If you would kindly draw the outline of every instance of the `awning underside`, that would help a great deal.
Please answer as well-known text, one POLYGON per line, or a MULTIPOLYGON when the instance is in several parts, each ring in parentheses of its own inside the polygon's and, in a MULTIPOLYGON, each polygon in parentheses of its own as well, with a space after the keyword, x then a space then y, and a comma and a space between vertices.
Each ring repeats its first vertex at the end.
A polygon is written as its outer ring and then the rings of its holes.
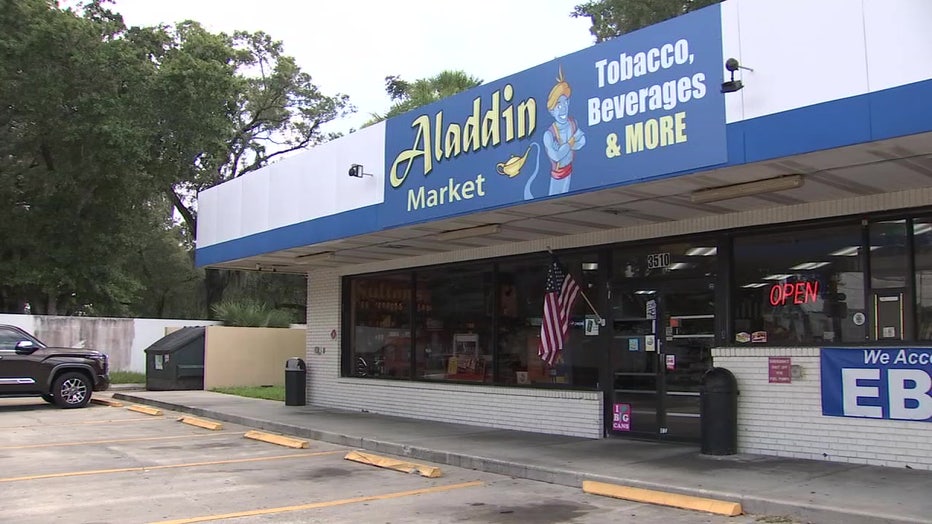
POLYGON ((932 183, 932 132, 732 167, 542 201, 422 224, 414 225, 253 256, 209 266, 218 268, 303 273, 316 268, 362 264, 562 236, 733 213, 771 207, 835 200, 929 187, 932 183), (699 190, 779 177, 801 173, 804 182, 801 187, 705 203, 694 203, 692 195, 699 190), (464 238, 439 240, 438 234, 489 224, 500 224, 499 232, 464 238))

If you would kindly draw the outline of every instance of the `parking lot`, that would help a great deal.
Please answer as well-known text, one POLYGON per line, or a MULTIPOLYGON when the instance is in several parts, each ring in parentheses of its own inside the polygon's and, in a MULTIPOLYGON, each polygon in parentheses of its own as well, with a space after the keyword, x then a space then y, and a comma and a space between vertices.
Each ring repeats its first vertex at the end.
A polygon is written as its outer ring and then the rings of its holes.
POLYGON ((352 449, 313 440, 302 450, 243 437, 250 428, 225 423, 220 430, 211 430, 178 421, 182 414, 169 412, 153 415, 132 411, 129 407, 92 404, 86 409, 59 410, 37 398, 0 399, 0 521, 23 523, 73 522, 91 523, 202 522, 216 521, 255 522, 599 522, 756 522, 751 516, 729 518, 590 495, 578 489, 440 465, 442 476, 436 479, 350 461, 344 458, 352 449))

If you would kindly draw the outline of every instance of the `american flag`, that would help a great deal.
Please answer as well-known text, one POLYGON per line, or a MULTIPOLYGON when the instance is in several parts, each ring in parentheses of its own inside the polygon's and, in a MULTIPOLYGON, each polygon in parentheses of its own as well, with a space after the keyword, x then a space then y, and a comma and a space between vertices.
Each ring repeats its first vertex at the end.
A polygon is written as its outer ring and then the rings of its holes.
POLYGON ((571 275, 566 274, 563 268, 555 258, 551 264, 548 274, 545 291, 543 313, 543 319, 541 327, 540 341, 538 349, 539 356, 550 365, 554 364, 560 350, 562 350, 568 334, 570 316, 570 312, 580 292, 580 288, 571 275))

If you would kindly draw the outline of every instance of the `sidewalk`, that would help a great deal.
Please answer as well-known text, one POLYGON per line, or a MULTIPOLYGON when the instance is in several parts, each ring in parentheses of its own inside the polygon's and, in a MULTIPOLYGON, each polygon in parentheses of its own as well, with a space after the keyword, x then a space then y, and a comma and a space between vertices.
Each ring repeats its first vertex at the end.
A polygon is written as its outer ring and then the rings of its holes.
POLYGON ((617 439, 590 439, 493 429, 322 408, 285 406, 282 402, 262 400, 202 391, 138 391, 115 387, 113 398, 144 404, 269 431, 452 466, 577 487, 590 480, 739 502, 749 514, 788 516, 803 521, 822 523, 932 523, 932 471, 901 469, 750 455, 717 457, 701 455, 696 446, 617 439))

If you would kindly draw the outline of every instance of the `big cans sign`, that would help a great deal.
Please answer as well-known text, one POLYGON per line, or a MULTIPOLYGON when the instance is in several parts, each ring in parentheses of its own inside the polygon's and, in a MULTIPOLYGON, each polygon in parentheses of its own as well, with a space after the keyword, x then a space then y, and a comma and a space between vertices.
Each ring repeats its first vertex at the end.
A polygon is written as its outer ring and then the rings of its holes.
MULTIPOLYGON (((385 200, 379 214, 382 228, 420 222, 654 178, 726 162, 724 98, 720 91, 723 69, 720 7, 716 5, 643 29, 454 96, 386 121, 385 200)), ((541 39, 560 38, 553 34, 540 34, 541 39)), ((502 49, 503 53, 521 53, 518 49, 502 49)))
POLYGON ((880 349, 853 349, 823 348, 821 352, 822 411, 823 415, 932 422, 932 348, 880 349))

